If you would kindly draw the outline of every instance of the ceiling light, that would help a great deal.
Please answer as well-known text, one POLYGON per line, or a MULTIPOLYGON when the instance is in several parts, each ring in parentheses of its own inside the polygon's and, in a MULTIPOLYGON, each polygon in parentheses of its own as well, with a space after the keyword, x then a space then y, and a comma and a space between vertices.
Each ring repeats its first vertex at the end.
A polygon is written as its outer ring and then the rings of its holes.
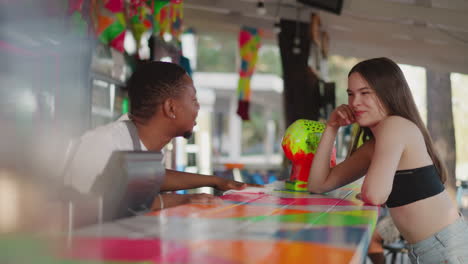
POLYGON ((257 14, 262 15, 262 16, 266 14, 267 12, 266 7, 265 9, 264 1, 262 0, 260 1, 258 1, 257 4, 257 14))

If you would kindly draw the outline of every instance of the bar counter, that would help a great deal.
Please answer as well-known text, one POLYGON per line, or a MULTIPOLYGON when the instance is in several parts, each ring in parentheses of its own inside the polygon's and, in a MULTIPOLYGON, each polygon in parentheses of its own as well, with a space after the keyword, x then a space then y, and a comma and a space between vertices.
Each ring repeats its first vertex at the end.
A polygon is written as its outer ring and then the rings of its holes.
POLYGON ((208 263, 224 264, 237 263, 334 263, 362 263, 378 216, 378 207, 365 205, 354 197, 360 191, 360 186, 357 182, 323 195, 286 191, 283 182, 275 182, 263 188, 251 188, 238 192, 229 192, 221 196, 223 203, 214 205, 189 204, 167 209, 161 211, 94 226, 83 228, 75 232, 68 249, 62 257, 73 261, 108 263, 120 262, 129 263, 208 263))

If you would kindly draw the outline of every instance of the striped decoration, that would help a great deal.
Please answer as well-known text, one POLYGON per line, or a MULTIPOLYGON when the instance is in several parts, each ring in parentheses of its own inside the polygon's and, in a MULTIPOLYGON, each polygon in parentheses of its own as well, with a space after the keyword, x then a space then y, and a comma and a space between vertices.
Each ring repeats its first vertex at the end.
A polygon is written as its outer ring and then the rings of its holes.
POLYGON ((257 61, 258 53, 261 43, 261 33, 258 29, 245 26, 241 28, 238 39, 241 59, 241 63, 239 72, 238 91, 237 89, 238 97, 238 107, 237 114, 244 120, 249 120, 249 108, 251 93, 251 89, 250 85, 251 77, 255 69, 255 66, 257 61))

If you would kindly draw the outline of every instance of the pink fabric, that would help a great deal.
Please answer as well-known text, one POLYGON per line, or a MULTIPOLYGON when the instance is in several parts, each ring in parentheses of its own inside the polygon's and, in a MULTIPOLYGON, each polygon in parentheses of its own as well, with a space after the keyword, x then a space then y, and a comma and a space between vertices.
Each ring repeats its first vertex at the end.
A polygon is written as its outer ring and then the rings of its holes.
POLYGON ((125 32, 123 32, 116 37, 116 38, 111 41, 110 45, 115 49, 118 51, 123 53, 124 52, 124 48, 125 32))
POLYGON ((80 12, 82 8, 83 0, 69 0, 69 7, 68 11, 70 15, 71 14, 76 11, 80 12))
POLYGON ((239 35, 239 43, 240 47, 243 47, 245 44, 246 43, 251 39, 251 35, 248 31, 242 30, 239 35))
POLYGON ((124 0, 110 0, 105 4, 105 8, 106 8, 110 11, 114 13, 123 12, 124 8, 124 0))
POLYGON ((341 206, 358 205, 362 205, 362 203, 354 202, 346 200, 330 198, 283 198, 271 196, 263 194, 249 193, 235 193, 233 194, 228 194, 221 197, 222 199, 227 201, 244 202, 251 202, 267 204, 286 205, 337 205, 341 206))
POLYGON ((189 245, 185 245, 171 241, 162 241, 159 239, 137 239, 115 238, 78 238, 73 241, 72 248, 64 254, 64 258, 71 258, 75 260, 88 260, 117 261, 143 262, 158 263, 192 263, 201 260, 206 263, 218 263, 222 264, 231 262, 217 257, 209 256, 199 253, 195 250, 191 249, 189 245))

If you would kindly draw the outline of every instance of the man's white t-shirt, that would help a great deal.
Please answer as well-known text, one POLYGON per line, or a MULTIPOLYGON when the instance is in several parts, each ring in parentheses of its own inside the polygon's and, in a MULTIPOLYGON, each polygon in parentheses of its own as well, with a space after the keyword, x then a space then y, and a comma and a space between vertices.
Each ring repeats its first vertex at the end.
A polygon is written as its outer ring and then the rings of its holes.
MULTIPOLYGON (((98 175, 102 173, 113 151, 130 151, 134 150, 132 139, 127 126, 124 121, 129 120, 128 114, 125 114, 116 121, 87 132, 79 139, 78 146, 71 162, 67 175, 69 178, 72 186, 82 193, 89 193, 92 186, 98 175)), ((141 150, 147 151, 147 149, 140 139, 141 150)))

